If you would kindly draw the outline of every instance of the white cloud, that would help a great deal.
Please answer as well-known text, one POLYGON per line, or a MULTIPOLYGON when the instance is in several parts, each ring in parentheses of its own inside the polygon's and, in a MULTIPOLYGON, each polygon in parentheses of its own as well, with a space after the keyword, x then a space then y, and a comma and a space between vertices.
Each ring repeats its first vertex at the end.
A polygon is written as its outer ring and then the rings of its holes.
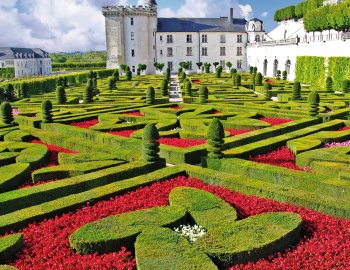
POLYGON ((266 11, 262 13, 261 16, 262 17, 267 17, 269 13, 269 12, 266 11))
POLYGON ((253 11, 252 7, 248 4, 244 5, 239 5, 239 6, 241 10, 241 14, 244 18, 249 19, 251 16, 253 12, 253 11))

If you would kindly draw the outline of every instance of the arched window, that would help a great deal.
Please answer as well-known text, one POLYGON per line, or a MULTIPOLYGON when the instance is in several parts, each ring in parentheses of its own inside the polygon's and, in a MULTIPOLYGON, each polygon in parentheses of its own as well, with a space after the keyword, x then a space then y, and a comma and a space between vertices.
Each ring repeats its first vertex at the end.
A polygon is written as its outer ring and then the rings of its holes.
POLYGON ((267 59, 265 59, 263 65, 263 75, 266 76, 267 74, 267 67, 268 63, 267 59))
POLYGON ((285 66, 285 70, 289 76, 290 72, 291 66, 291 61, 288 59, 286 62, 285 66))
POLYGON ((273 65, 273 77, 277 77, 278 64, 278 60, 276 59, 275 58, 273 65))
POLYGON ((255 38, 255 42, 260 42, 260 35, 256 35, 255 38))

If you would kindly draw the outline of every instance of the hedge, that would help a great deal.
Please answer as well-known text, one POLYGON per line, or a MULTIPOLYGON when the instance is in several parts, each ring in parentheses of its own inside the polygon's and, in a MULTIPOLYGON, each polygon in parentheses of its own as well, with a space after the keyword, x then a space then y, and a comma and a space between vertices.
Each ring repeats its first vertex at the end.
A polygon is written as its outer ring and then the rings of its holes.
POLYGON ((333 80, 333 85, 334 89, 338 91, 342 89, 342 85, 344 80, 350 80, 350 57, 329 57, 328 60, 328 76, 332 78, 333 80))
POLYGON ((23 235, 24 234, 20 233, 18 234, 14 234, 0 238, 0 263, 4 263, 14 258, 18 252, 22 249, 24 245, 23 235))
POLYGON ((326 69, 325 64, 325 57, 303 56, 298 56, 297 58, 296 69, 296 80, 305 83, 315 86, 322 86, 322 88, 325 84, 325 73, 326 69))
POLYGON ((86 68, 101 68, 106 67, 106 63, 104 62, 67 62, 65 63, 54 63, 52 64, 52 68, 75 68, 79 69, 86 68))
POLYGON ((28 180, 30 179, 31 174, 30 165, 27 163, 16 163, 18 164, 13 164, 5 166, 0 167, 0 193, 12 190, 18 188, 28 180))
POLYGON ((14 78, 15 76, 15 69, 13 68, 0 68, 0 78, 9 79, 14 78))

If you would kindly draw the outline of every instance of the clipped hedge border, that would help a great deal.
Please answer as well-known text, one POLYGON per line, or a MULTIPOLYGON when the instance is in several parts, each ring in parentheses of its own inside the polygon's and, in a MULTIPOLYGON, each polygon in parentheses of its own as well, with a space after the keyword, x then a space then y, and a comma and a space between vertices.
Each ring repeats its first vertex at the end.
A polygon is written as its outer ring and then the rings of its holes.
POLYGON ((9 260, 13 259, 19 251, 23 248, 24 242, 23 238, 23 234, 19 233, 21 234, 15 234, 7 236, 0 238, 0 263, 4 263, 9 260))

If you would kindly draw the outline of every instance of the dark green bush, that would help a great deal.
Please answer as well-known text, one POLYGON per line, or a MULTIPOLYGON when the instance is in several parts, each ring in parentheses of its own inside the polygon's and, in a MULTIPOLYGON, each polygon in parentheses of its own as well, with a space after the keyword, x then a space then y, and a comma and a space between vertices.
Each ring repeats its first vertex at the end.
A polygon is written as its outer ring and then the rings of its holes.
POLYGON ((199 90, 199 95, 200 103, 202 104, 207 103, 209 92, 207 87, 205 86, 201 86, 199 90))
POLYGON ((185 86, 185 95, 188 96, 192 96, 192 85, 190 81, 188 81, 185 86))
POLYGON ((115 78, 115 81, 119 81, 119 71, 120 70, 116 69, 113 74, 112 76, 115 78))
POLYGON ((114 76, 110 76, 109 78, 108 76, 108 82, 107 80, 108 85, 108 89, 111 90, 117 89, 116 88, 116 80, 114 76))
POLYGON ((333 90, 333 81, 331 77, 327 77, 326 82, 326 88, 327 92, 331 93, 335 92, 333 90))
POLYGON ((270 83, 265 83, 264 86, 264 95, 266 100, 270 100, 272 96, 271 93, 272 87, 270 83))
POLYGON ((41 110, 42 108, 42 122, 45 123, 52 123, 52 111, 53 107, 51 101, 49 100, 44 100, 42 103, 41 110))
POLYGON ((281 71, 279 70, 278 69, 276 73, 276 77, 279 81, 281 78, 281 71))
POLYGON ((301 86, 300 82, 296 81, 295 81, 293 85, 293 100, 300 100, 301 98, 301 86))
POLYGON ((148 87, 148 88, 146 92, 146 104, 151 105, 155 104, 155 91, 153 87, 152 86, 148 87))
POLYGON ((63 86, 58 86, 56 89, 56 95, 57 103, 60 104, 65 104, 67 101, 65 89, 63 86))
POLYGON ((218 67, 217 67, 215 71, 216 77, 217 78, 221 78, 222 71, 222 67, 220 66, 218 67))
POLYGON ((220 159, 224 156, 222 152, 223 148, 225 133, 223 126, 221 122, 218 118, 213 118, 213 119, 209 127, 206 137, 207 141, 208 157, 214 159, 220 159))
POLYGON ((256 85, 258 86, 262 86, 263 77, 261 73, 259 71, 256 76, 256 85))
POLYGON ((99 94, 98 83, 97 78, 93 78, 92 80, 93 88, 93 94, 95 95, 99 94))
POLYGON ((5 99, 10 102, 14 101, 15 97, 15 93, 13 84, 9 83, 11 84, 7 84, 5 88, 5 99))
POLYGON ((253 90, 255 91, 256 83, 256 74, 254 73, 252 73, 251 78, 251 85, 253 90))
POLYGON ((283 70, 282 75, 283 80, 287 80, 288 73, 286 72, 288 71, 284 71, 283 70))
POLYGON ((126 79, 127 81, 131 81, 132 79, 132 72, 129 70, 127 70, 126 73, 126 79))
POLYGON ((1 105, 1 121, 6 124, 9 124, 13 122, 14 120, 12 111, 12 107, 10 103, 6 102, 3 102, 1 105))
POLYGON ((344 93, 349 93, 350 91, 350 80, 344 80, 342 84, 342 89, 344 93))
POLYGON ((158 130, 155 125, 155 124, 151 123, 153 124, 149 124, 145 127, 142 139, 143 139, 143 160, 146 162, 155 162, 159 160, 159 154, 158 154, 160 150, 159 147, 160 143, 156 140, 159 140, 159 134, 158 130))
POLYGON ((169 92, 169 81, 167 79, 163 79, 161 86, 162 96, 167 96, 169 92))
POLYGON ((29 86, 27 82, 24 82, 20 83, 20 88, 18 93, 18 97, 21 98, 28 98, 29 96, 29 86))
POLYGON ((309 106, 309 115, 313 117, 317 116, 319 112, 319 108, 320 98, 319 94, 316 92, 314 91, 310 93, 308 98, 309 106))
POLYGON ((93 101, 93 95, 94 95, 93 91, 94 91, 93 89, 92 80, 90 79, 87 84, 84 90, 83 97, 84 103, 92 103, 93 101))
POLYGON ((237 73, 237 70, 233 68, 230 70, 230 77, 233 78, 234 74, 237 73))

